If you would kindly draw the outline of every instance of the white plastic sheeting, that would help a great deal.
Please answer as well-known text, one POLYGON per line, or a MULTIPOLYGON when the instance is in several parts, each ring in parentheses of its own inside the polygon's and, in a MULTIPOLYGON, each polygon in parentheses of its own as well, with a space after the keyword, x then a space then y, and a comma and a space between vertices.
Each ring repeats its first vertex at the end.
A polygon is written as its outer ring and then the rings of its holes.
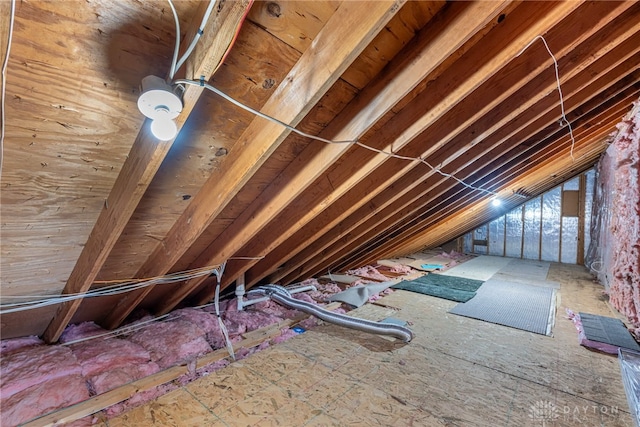
POLYGON ((577 264, 579 250, 587 248, 590 241, 590 218, 594 203, 595 179, 595 170, 590 170, 584 173, 584 188, 581 192, 581 176, 577 176, 540 196, 481 226, 463 236, 463 247, 465 252, 480 254, 577 264), (579 211, 584 212, 584 234, 580 237, 579 217, 563 215, 563 192, 577 192, 584 194, 580 201, 579 211), (487 246, 478 243, 486 240, 487 246))
POLYGON ((640 354, 633 351, 620 348, 619 351, 619 359, 624 387, 635 426, 640 427, 640 354))

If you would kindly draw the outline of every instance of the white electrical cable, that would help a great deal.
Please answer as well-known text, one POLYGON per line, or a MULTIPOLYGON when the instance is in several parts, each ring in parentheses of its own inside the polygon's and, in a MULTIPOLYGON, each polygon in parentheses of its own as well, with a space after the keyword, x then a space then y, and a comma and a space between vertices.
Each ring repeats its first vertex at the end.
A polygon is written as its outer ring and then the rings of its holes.
POLYGON ((172 1, 173 0, 166 0, 169 4, 172 11, 175 23, 176 31, 174 50, 172 61, 169 74, 170 79, 174 79, 173 78, 177 69, 177 65, 179 52, 180 40, 180 27, 179 18, 176 10, 172 1))
POLYGON ((209 5, 206 10, 201 23, 197 32, 189 46, 183 55, 177 63, 177 64, 173 70, 173 73, 169 76, 172 80, 176 72, 177 72, 192 53, 197 43, 204 32, 204 28, 212 12, 213 8, 216 3, 215 1, 210 1, 209 5))
POLYGON ((226 266, 226 262, 221 265, 220 269, 215 272, 217 280, 214 299, 215 312, 218 320, 219 325, 225 339, 226 347, 229 354, 232 360, 236 361, 234 349, 227 330, 220 313, 219 304, 219 298, 220 286, 223 273, 226 266))
POLYGON ((555 56, 550 49, 545 39, 542 35, 538 35, 531 40, 516 56, 517 57, 519 56, 538 39, 542 41, 547 51, 553 60, 557 85, 558 92, 560 100, 561 114, 561 120, 560 122, 561 126, 565 124, 565 122, 568 127, 571 140, 570 156, 573 162, 576 162, 573 154, 575 145, 575 139, 572 127, 566 116, 563 96, 560 83, 558 62, 555 56))
MULTIPOLYGON (((140 330, 144 328, 149 324, 154 323, 167 317, 172 313, 169 313, 164 315, 141 322, 130 325, 114 330, 103 333, 90 336, 84 338, 80 338, 76 340, 61 343, 61 345, 70 345, 95 339, 102 338, 110 338, 125 334, 131 333, 140 330)), ((179 315, 174 317, 177 318, 182 317, 179 315)))
MULTIPOLYGON (((282 121, 261 112, 236 100, 222 91, 203 81, 199 81, 184 79, 178 79, 173 84, 185 84, 205 87, 207 89, 215 93, 224 99, 245 110, 257 116, 277 124, 301 136, 329 144, 348 144, 357 145, 368 150, 393 158, 423 163, 433 171, 447 178, 453 179, 469 189, 486 193, 495 197, 499 196, 497 192, 473 186, 451 174, 446 173, 435 167, 420 157, 416 158, 400 155, 365 145, 356 139, 352 140, 330 140, 304 132, 282 121)), ((515 195, 522 197, 526 197, 516 193, 515 195)))
POLYGON ((0 98, 1 115, 0 132, 0 178, 1 180, 4 160, 4 154, 5 122, 5 114, 6 82, 6 75, 12 42, 13 31, 15 18, 15 0, 11 0, 10 9, 9 24, 7 44, 6 52, 2 67, 2 88, 0 98))
MULTIPOLYGON (((152 286, 179 282, 211 274, 217 274, 219 267, 192 270, 185 272, 175 273, 164 276, 109 286, 92 290, 82 293, 70 294, 66 294, 54 297, 48 296, 43 299, 39 300, 5 304, 0 305, 0 314, 7 314, 15 312, 23 311, 80 299, 112 295, 116 295, 152 286)), ((24 296, 3 296, 2 299, 11 298, 28 298, 24 296)))

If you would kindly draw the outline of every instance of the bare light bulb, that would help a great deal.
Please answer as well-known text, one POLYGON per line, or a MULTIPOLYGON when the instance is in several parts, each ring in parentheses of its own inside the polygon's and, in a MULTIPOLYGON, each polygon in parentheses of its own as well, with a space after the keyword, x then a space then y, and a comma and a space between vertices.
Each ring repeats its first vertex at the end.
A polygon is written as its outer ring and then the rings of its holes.
POLYGON ((492 206, 497 207, 499 207, 501 204, 501 200, 497 198, 493 198, 491 204, 492 202, 492 206))
POLYGON ((147 76, 142 81, 142 93, 138 100, 138 107, 143 114, 152 120, 150 128, 153 135, 158 139, 164 141, 172 140, 176 137, 178 129, 174 120, 182 110, 182 102, 179 96, 175 93, 173 88, 162 79, 155 76, 147 76))
POLYGON ((177 133, 177 126, 173 119, 166 118, 157 118, 152 121, 150 128, 153 135, 158 139, 162 141, 167 141, 172 139, 176 137, 177 133))

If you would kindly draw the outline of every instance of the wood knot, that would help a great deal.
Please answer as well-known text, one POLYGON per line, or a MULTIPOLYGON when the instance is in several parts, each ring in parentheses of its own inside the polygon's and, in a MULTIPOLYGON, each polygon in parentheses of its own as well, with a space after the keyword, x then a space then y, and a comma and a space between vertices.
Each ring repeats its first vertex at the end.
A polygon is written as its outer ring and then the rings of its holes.
POLYGON ((265 89, 270 89, 275 85, 276 81, 274 79, 268 78, 270 79, 265 79, 262 86, 265 89))
POLYGON ((267 11, 269 15, 273 17, 278 18, 281 16, 281 9, 279 4, 275 2, 271 2, 267 4, 267 11))

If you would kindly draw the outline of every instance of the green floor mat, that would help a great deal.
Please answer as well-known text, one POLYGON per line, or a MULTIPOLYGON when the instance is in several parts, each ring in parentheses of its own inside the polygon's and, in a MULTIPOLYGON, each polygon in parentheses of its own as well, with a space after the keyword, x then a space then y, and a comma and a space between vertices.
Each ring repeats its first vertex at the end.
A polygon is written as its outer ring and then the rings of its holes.
POLYGON ((468 301, 476 295, 476 290, 482 285, 483 281, 464 278, 453 276, 447 276, 436 274, 430 274, 414 280, 401 282, 392 287, 395 289, 401 289, 409 291, 428 295, 459 302, 464 302, 468 301))

